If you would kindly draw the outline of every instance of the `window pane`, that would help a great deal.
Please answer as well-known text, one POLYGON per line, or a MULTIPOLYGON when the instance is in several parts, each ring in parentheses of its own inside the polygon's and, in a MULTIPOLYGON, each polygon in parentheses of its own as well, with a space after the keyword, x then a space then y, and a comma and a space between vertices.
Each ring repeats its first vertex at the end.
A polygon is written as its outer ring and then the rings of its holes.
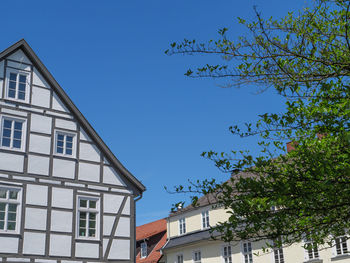
POLYGON ((16 222, 8 222, 7 227, 8 230, 15 230, 16 226, 16 222))
POLYGON ((73 141, 73 137, 72 136, 68 136, 67 134, 66 139, 67 142, 72 142, 73 141))
POLYGON ((59 141, 58 139, 57 144, 58 145, 56 146, 61 147, 63 148, 64 142, 63 141, 59 141))
POLYGON ((66 142, 66 148, 71 149, 72 149, 72 143, 68 142, 66 142))
POLYGON ((23 83, 19 83, 18 87, 19 91, 24 92, 25 92, 26 85, 23 83))
POLYGON ((8 97, 13 98, 15 98, 16 95, 14 90, 9 89, 8 93, 8 97))
POLYGON ((11 212, 16 212, 17 210, 17 204, 9 204, 8 210, 11 212))
POLYGON ((10 139, 6 138, 3 138, 2 141, 2 146, 9 147, 10 147, 10 139))
POLYGON ((8 220, 11 221, 16 221, 16 213, 8 213, 8 220))
POLYGON ((89 229, 89 237, 95 237, 95 230, 91 229, 89 229))
POLYGON ((26 83, 26 75, 19 75, 19 82, 26 83))
POLYGON ((72 150, 70 149, 66 149, 66 154, 68 155, 72 155, 72 150))
POLYGON ((10 81, 9 84, 9 89, 12 90, 16 90, 16 82, 10 81))
POLYGON ((9 192, 10 194, 9 198, 12 199, 16 200, 18 196, 18 192, 16 191, 11 191, 9 192))
POLYGON ((57 135, 57 140, 64 141, 64 135, 60 134, 57 135))
POLYGON ((18 95, 18 99, 23 100, 25 100, 25 93, 23 92, 19 92, 18 95))
POLYGON ((80 218, 82 219, 86 219, 86 212, 80 212, 80 218))
POLYGON ((89 228, 91 229, 95 229, 96 227, 96 221, 89 221, 89 228))
POLYGON ((22 135, 22 132, 17 130, 15 130, 14 133, 14 138, 17 139, 21 139, 22 135))
POLYGON ((16 138, 13 142, 13 147, 15 148, 19 148, 17 149, 21 148, 21 141, 20 140, 16 140, 16 138))
POLYGON ((4 230, 4 221, 0 221, 0 229, 3 230, 4 230))
POLYGON ((95 220, 96 218, 96 214, 94 213, 89 213, 89 220, 95 220))
POLYGON ((13 73, 10 73, 10 80, 16 81, 17 77, 17 74, 13 73))
POLYGON ((0 203, 0 211, 5 211, 6 204, 4 203, 0 203))
POLYGON ((19 130, 22 131, 22 129, 23 123, 18 121, 15 121, 15 130, 19 130))
MULTIPOLYGON (((87 207, 87 200, 80 199, 80 207, 87 207)), ((85 213, 84 212, 84 214, 85 214, 85 213)))
POLYGON ((89 203, 89 207, 92 208, 96 208, 96 201, 90 200, 89 203))
POLYGON ((80 228, 86 228, 86 220, 81 219, 80 218, 79 223, 80 228))
POLYGON ((11 129, 12 125, 12 121, 10 120, 5 119, 4 122, 4 127, 7 128, 11 129))
POLYGON ((7 190, 4 189, 0 189, 0 198, 6 198, 6 196, 7 190))
POLYGON ((4 220, 5 218, 5 212, 0 212, 0 220, 4 220))
POLYGON ((3 137, 10 138, 11 136, 11 129, 5 128, 3 130, 3 137))
POLYGON ((57 151, 56 149, 57 153, 62 153, 63 155, 63 148, 61 147, 57 147, 57 151))
POLYGON ((86 230, 81 228, 80 230, 79 228, 79 236, 86 236, 86 230))

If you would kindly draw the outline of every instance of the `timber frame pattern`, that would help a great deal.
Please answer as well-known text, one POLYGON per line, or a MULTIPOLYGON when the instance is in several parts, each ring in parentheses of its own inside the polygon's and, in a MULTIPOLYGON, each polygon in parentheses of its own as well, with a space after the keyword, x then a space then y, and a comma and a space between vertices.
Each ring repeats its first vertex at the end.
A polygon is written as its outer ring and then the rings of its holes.
POLYGON ((0 186, 21 188, 20 224, 18 233, 5 233, 0 231, 0 262, 135 262, 135 198, 141 196, 145 188, 119 161, 105 144, 25 41, 21 40, 4 51, 0 53, 0 107, 0 116, 26 119, 23 151, 0 148, 0 186), (77 201, 78 196, 99 198, 99 225, 100 233, 96 239, 81 239, 77 237, 77 201), (6 99, 6 72, 11 67, 28 73, 30 78, 28 103, 6 99), (57 130, 76 134, 75 153, 73 157, 55 155, 55 134, 57 130), (54 222, 53 214, 67 215, 71 220, 71 226, 61 226, 54 222), (39 140, 48 145, 47 150, 43 148, 39 150, 37 144, 39 140), (36 218, 38 222, 33 222, 33 218, 41 213, 45 215, 45 219, 36 218), (48 99, 43 104, 40 96, 48 99), (57 248, 61 243, 63 248, 57 248), (34 94, 48 94, 43 96, 34 94), (30 212, 35 211, 35 216, 30 212))

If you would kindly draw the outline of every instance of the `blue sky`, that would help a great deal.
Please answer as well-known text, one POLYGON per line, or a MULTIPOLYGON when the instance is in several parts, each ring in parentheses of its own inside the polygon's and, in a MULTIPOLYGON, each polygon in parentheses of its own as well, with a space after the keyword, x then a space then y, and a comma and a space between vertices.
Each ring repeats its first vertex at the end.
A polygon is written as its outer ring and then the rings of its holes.
POLYGON ((230 35, 237 36, 246 33, 238 23, 236 17, 253 18, 253 5, 257 6, 264 16, 282 16, 288 12, 304 6, 307 1, 253 0, 188 0, 168 1, 164 0, 134 1, 121 0, 99 1, 82 0, 70 1, 15 1, 1 0, 3 13, 0 18, 2 26, 2 36, 0 40, 0 50, 4 49, 20 39, 25 38, 43 62, 122 163, 148 188, 143 197, 137 204, 137 226, 169 215, 171 204, 187 198, 181 195, 173 195, 166 193, 163 187, 186 183, 187 179, 201 179, 215 177, 223 181, 228 177, 214 167, 213 163, 200 157, 201 152, 208 150, 226 151, 232 149, 244 149, 257 150, 255 139, 240 139, 229 134, 228 126, 256 120, 258 114, 282 111, 282 101, 271 91, 256 96, 254 87, 238 89, 225 89, 218 87, 221 83, 208 79, 191 79, 183 76, 187 69, 217 59, 200 56, 168 56, 163 53, 172 42, 184 39, 206 40, 216 37, 218 28, 228 27, 230 35))

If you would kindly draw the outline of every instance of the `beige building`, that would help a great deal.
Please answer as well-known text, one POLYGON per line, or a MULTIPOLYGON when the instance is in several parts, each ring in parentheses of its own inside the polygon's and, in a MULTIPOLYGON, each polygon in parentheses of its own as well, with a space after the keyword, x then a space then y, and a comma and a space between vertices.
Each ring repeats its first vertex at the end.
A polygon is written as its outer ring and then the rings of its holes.
MULTIPOLYGON (((306 262, 319 263, 327 263, 334 262, 341 263, 350 262, 350 241, 342 237, 337 238, 336 244, 331 248, 326 248, 312 249, 308 250, 304 249, 304 243, 300 243, 270 251, 263 253, 262 248, 267 242, 252 242, 246 241, 236 242, 228 244, 221 241, 211 239, 209 231, 210 226, 214 226, 219 222, 227 220, 229 216, 224 209, 213 206, 207 197, 202 197, 198 203, 198 207, 189 206, 171 214, 167 219, 167 230, 168 239, 166 245, 162 248, 163 257, 167 263, 253 263, 302 263, 306 262)), ((214 236, 219 234, 213 233, 214 236)))

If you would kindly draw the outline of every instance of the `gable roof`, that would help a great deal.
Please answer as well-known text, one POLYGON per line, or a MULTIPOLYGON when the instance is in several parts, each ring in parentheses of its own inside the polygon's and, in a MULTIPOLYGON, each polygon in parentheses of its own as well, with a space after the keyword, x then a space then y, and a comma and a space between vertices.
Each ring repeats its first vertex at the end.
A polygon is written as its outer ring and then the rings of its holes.
POLYGON ((148 238, 161 232, 166 231, 167 227, 166 226, 166 219, 162 219, 149 223, 136 227, 136 241, 142 240, 148 238))
POLYGON ((160 252, 161 249, 165 244, 167 240, 167 228, 166 223, 167 225, 166 219, 161 219, 156 221, 149 223, 136 227, 136 241, 142 241, 147 239, 147 246, 149 246, 149 252, 145 258, 141 258, 141 251, 137 252, 136 259, 136 263, 155 263, 159 262, 159 261, 162 256, 160 252))
POLYGON ((34 52, 26 41, 22 39, 0 53, 0 60, 7 56, 21 49, 25 54, 31 61, 36 68, 43 76, 65 105, 75 117, 94 142, 99 146, 101 150, 104 154, 106 158, 114 168, 116 168, 139 192, 139 194, 146 190, 145 186, 139 181, 125 168, 108 147, 103 141, 97 133, 79 110, 65 92, 38 57, 34 52))

